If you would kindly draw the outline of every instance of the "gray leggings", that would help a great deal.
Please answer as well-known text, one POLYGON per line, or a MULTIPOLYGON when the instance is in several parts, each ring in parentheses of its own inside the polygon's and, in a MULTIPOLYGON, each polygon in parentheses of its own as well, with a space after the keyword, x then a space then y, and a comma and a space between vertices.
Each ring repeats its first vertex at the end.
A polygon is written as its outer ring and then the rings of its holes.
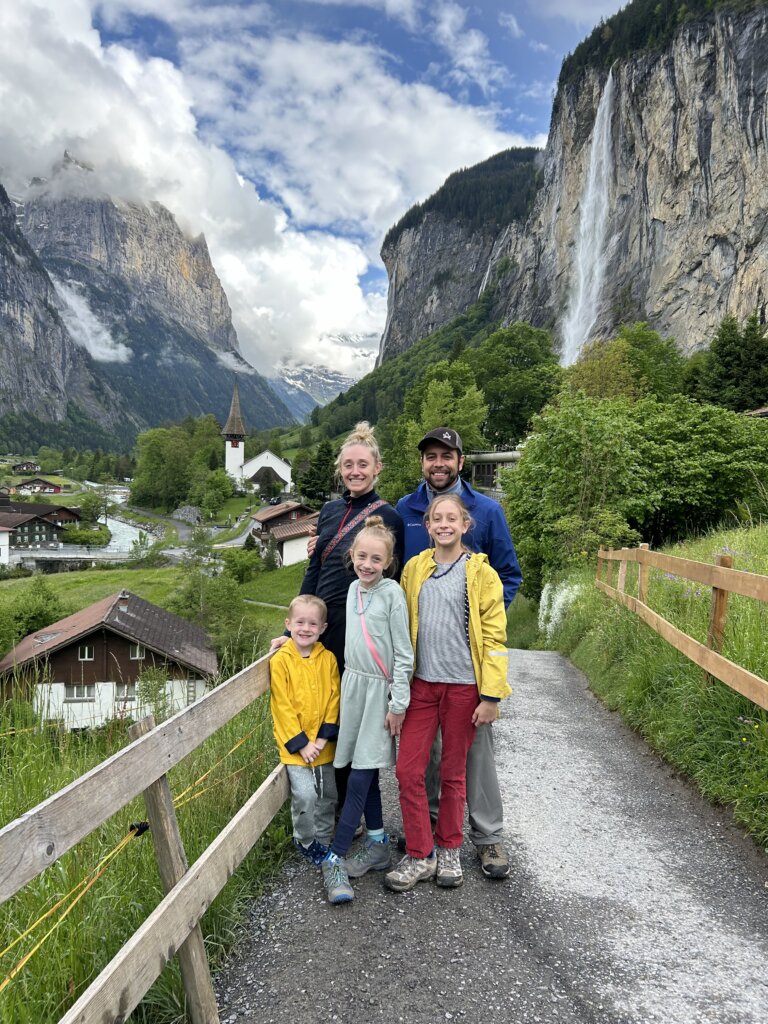
POLYGON ((327 763, 319 766, 287 765, 291 794, 291 810, 294 838, 304 846, 309 846, 315 839, 324 845, 329 845, 333 832, 335 808, 337 796, 333 764, 327 763))
MULTIPOLYGON (((467 758, 466 793, 471 841, 476 845, 490 845, 501 841, 503 829, 503 809, 494 756, 493 741, 493 726, 489 724, 478 728, 467 758)), ((431 753, 426 775, 426 783, 432 821, 436 821, 439 802, 439 766, 442 746, 441 735, 438 731, 431 753)))

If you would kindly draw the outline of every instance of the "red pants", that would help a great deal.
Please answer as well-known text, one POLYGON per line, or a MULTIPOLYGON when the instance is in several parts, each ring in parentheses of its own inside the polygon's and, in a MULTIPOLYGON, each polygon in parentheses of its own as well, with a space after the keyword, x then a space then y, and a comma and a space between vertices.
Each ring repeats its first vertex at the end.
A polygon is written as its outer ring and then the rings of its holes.
POLYGON ((460 848, 463 840, 462 828, 466 793, 466 761, 477 728, 472 724, 472 715, 479 702, 477 685, 436 683, 414 678, 412 682, 410 703, 402 726, 396 767, 407 854, 420 859, 431 855, 434 846, 425 781, 425 775, 431 748, 439 726, 442 731, 442 757, 440 763, 440 803, 435 835, 436 843, 445 848, 460 848))

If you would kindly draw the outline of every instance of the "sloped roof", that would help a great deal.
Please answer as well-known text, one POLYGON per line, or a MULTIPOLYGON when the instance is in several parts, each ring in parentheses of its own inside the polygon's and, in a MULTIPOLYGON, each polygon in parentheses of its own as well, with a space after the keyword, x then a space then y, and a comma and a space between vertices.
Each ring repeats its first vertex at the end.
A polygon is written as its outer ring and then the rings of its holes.
POLYGON ((222 435, 226 437, 245 437, 246 431, 240 408, 239 389, 236 381, 234 386, 230 412, 226 423, 222 431, 222 435))
POLYGON ((299 502, 295 501, 288 501, 272 506, 268 505, 263 507, 257 512, 252 514, 251 518, 256 522, 263 523, 297 509, 302 509, 311 512, 310 507, 299 502))
POLYGON ((0 674, 12 670, 15 666, 43 658, 103 625, 113 632, 206 676, 214 674, 217 668, 217 659, 207 634, 200 628, 169 612, 126 591, 112 595, 25 637, 0 662, 0 674))
POLYGON ((38 520, 46 525, 55 529, 62 529, 59 525, 48 521, 38 514, 33 513, 7 512, 0 510, 0 524, 10 529, 14 529, 20 525, 31 520, 38 520))
POLYGON ((14 501, 10 499, 7 501, 0 502, 0 513, 17 512, 32 513, 42 516, 62 510, 73 513, 79 520, 80 516, 80 507, 40 502, 14 501))
POLYGON ((270 535, 274 537, 276 541, 282 541, 294 538, 308 535, 313 527, 315 527, 319 517, 319 513, 276 526, 270 530, 270 535))

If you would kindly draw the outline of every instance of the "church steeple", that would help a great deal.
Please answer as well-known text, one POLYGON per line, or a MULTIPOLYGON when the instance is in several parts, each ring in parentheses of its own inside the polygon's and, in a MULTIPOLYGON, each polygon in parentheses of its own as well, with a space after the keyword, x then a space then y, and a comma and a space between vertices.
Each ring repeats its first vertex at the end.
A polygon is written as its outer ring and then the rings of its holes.
POLYGON ((235 380, 233 391, 232 401, 228 418, 226 423, 222 431, 222 435, 229 440, 244 440, 246 434, 246 430, 240 409, 239 388, 235 380))
POLYGON ((244 442, 246 431, 240 408, 240 402, 237 381, 235 381, 230 411, 227 421, 222 431, 222 436, 226 439, 225 446, 225 468, 228 474, 236 479, 242 478, 244 461, 244 442))

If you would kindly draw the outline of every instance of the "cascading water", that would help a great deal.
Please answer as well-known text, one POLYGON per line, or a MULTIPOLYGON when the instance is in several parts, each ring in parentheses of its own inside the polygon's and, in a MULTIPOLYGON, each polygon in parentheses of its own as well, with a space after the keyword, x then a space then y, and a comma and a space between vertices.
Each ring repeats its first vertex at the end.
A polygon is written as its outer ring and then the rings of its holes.
POLYGON ((614 84, 611 70, 598 107, 594 125, 587 176, 580 204, 580 218, 570 301, 567 315, 562 328, 563 345, 561 362, 568 366, 577 359, 581 347, 589 338, 598 316, 600 298, 606 270, 606 238, 609 216, 609 187, 613 156, 611 131, 614 84))

